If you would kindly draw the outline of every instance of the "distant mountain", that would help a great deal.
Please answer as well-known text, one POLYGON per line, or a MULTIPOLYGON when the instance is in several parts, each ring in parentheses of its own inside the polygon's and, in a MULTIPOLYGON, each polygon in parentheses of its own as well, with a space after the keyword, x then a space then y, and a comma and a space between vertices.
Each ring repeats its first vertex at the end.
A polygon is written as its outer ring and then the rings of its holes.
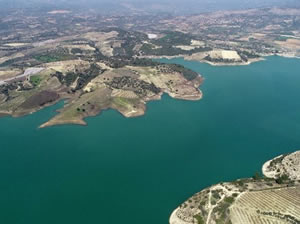
POLYGON ((104 13, 117 12, 139 11, 154 12, 165 12, 177 14, 191 14, 210 11, 223 10, 253 8, 270 7, 274 6, 287 7, 300 7, 300 0, 184 0, 186 1, 178 0, 102 0, 31 0, 0 0, 0 10, 2 10, 17 8, 34 8, 39 9, 56 8, 80 9, 87 8, 92 8, 104 13))

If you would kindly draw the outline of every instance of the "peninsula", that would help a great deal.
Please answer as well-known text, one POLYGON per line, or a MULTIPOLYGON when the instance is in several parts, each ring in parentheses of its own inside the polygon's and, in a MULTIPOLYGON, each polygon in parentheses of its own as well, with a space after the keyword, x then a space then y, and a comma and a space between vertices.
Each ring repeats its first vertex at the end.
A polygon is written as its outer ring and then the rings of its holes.
POLYGON ((300 150, 293 153, 279 156, 265 163, 262 168, 263 176, 256 174, 251 178, 240 179, 232 182, 220 183, 205 189, 193 196, 174 210, 170 218, 170 224, 191 224, 204 223, 208 224, 221 223, 248 224, 261 224, 300 223, 300 179, 299 175, 300 165, 300 150))

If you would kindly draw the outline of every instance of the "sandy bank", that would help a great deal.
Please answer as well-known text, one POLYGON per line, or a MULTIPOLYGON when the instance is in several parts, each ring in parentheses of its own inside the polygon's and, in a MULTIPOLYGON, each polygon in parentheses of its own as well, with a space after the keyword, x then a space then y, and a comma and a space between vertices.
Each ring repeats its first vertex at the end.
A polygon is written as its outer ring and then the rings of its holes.
POLYGON ((176 214, 179 209, 180 208, 178 208, 174 210, 171 215, 169 219, 169 223, 172 224, 190 224, 185 221, 181 219, 176 215, 178 214, 176 214))
POLYGON ((87 124, 84 120, 80 119, 76 119, 71 120, 57 121, 50 121, 43 124, 38 128, 43 128, 59 125, 64 125, 68 124, 79 125, 86 126, 87 124))

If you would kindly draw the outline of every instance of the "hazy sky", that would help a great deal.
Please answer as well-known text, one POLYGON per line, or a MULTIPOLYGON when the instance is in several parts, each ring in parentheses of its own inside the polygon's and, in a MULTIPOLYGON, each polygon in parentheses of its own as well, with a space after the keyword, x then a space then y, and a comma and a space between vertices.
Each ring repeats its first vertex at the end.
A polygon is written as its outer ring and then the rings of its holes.
POLYGON ((226 9, 234 9, 249 8, 262 7, 281 6, 300 7, 300 0, 0 0, 0 8, 5 9, 3 8, 42 7, 67 8, 95 8, 101 11, 113 10, 114 11, 123 11, 129 8, 131 9, 153 11, 180 13, 193 13, 226 9))

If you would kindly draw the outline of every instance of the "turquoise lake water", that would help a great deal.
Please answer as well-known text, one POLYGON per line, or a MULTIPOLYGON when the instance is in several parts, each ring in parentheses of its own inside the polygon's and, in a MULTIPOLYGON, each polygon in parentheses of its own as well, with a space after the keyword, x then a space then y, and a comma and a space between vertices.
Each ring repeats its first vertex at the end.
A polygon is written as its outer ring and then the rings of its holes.
POLYGON ((34 114, 20 118, 0 118, 0 223, 167 223, 171 211, 193 194, 208 186, 221 181, 229 181, 242 177, 252 176, 256 171, 260 171, 263 162, 277 155, 300 149, 300 60, 277 57, 268 57, 266 61, 256 63, 249 66, 217 67, 195 62, 187 62, 182 59, 160 60, 164 62, 178 63, 201 73, 206 80, 201 87, 205 98, 196 102, 175 100, 165 95, 161 101, 150 102, 145 117, 126 119, 115 111, 109 110, 96 117, 88 118, 86 127, 70 125, 38 129, 39 125, 46 121, 55 114, 54 110, 62 106, 63 102, 34 114))

